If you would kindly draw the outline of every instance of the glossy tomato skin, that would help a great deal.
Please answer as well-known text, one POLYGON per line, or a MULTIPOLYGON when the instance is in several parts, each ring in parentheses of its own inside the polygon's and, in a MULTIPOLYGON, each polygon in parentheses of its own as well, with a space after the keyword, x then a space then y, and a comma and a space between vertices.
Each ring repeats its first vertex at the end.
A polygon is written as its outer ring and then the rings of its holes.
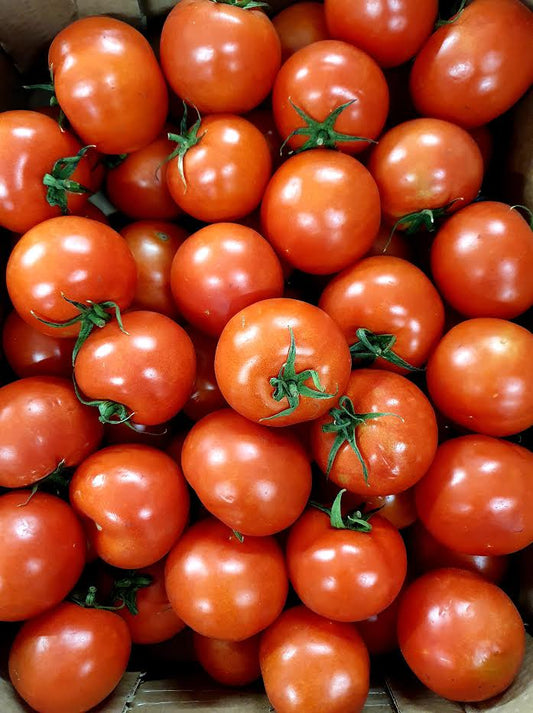
POLYGON ((58 328, 47 326, 36 317, 55 322, 67 321, 78 315, 79 311, 62 297, 62 293, 69 299, 85 303, 90 299, 94 302, 113 301, 122 309, 128 307, 134 297, 136 282, 136 271, 135 262, 130 250, 121 236, 111 228, 91 219, 73 216, 63 216, 42 222, 29 231, 18 241, 9 258, 6 270, 6 281, 11 300, 19 315, 30 325, 44 334, 54 336, 73 337, 79 333, 79 323, 70 326, 58 328))
MULTIPOLYGON (((240 414, 253 421, 276 427, 312 420, 327 411, 336 400, 336 395, 342 393, 350 375, 351 357, 344 336, 332 319, 316 306, 290 298, 280 298, 261 301, 247 307, 230 320, 220 336, 215 357, 215 373, 219 387, 228 404, 240 414), (288 407, 287 397, 277 402, 273 397, 273 389, 269 379, 276 377, 286 362, 290 344, 290 326, 293 332, 296 350, 295 369, 298 374, 309 369, 317 371, 321 387, 332 397, 321 400, 302 395, 298 407, 290 414, 270 419, 288 407)), ((311 377, 304 383, 314 388, 311 377)))
POLYGON ((213 337, 218 337, 231 317, 248 305, 263 299, 281 297, 284 289, 283 271, 279 260, 271 246, 260 234, 248 227, 234 223, 218 223, 204 227, 190 236, 178 250, 172 262, 171 277, 172 294, 179 310, 186 320, 198 329, 213 337))
POLYGON ((440 28, 430 37, 415 59, 410 78, 410 92, 419 113, 444 119, 466 127, 475 127, 488 123, 511 107, 528 88, 533 80, 533 57, 531 51, 533 40, 533 17, 529 9, 517 0, 475 0, 455 21, 440 28), (502 33, 502 27, 508 28, 502 33))
POLYGON ((57 497, 39 492, 32 495, 30 489, 11 492, 0 496, 0 533, 3 545, 0 554, 0 621, 19 621, 33 617, 58 604, 75 585, 85 564, 86 554, 85 536, 79 521, 70 507, 57 497))
POLYGON ((281 41, 282 62, 286 61, 290 56, 300 49, 313 43, 329 38, 323 5, 318 2, 299 2, 283 9, 272 18, 272 23, 281 41))
POLYGON ((242 641, 228 641, 206 637, 194 631, 193 636, 194 650, 197 658, 203 668, 213 679, 226 686, 245 686, 259 678, 261 674, 259 662, 259 648, 261 637, 260 633, 242 641))
POLYGON ((525 638, 524 626, 516 608, 507 595, 495 585, 470 572, 451 568, 431 571, 413 582, 404 593, 400 602, 398 621, 398 638, 403 655, 412 670, 425 685, 439 695, 455 701, 479 701, 487 699, 505 690, 519 671, 524 654, 525 638))
MULTIPOLYGON (((427 359, 441 338, 444 327, 444 308, 441 298, 431 282, 422 271, 411 263, 399 258, 383 255, 364 259, 347 268, 331 280, 323 291, 318 305, 331 316, 341 328, 349 344, 357 343, 356 330, 360 328, 368 329, 377 334, 393 334, 397 338, 392 350, 413 366, 420 367, 427 359)), ((372 365, 382 369, 389 369, 403 374, 407 371, 379 358, 372 365)))
POLYGON ((189 510, 189 496, 185 481, 178 465, 166 454, 154 448, 136 444, 110 446, 99 451, 84 461, 76 470, 70 484, 70 501, 75 510, 85 522, 93 547, 103 560, 114 566, 126 569, 138 569, 155 563, 167 553, 182 533, 187 521, 189 510))
MULTIPOLYGON (((380 68, 371 57, 357 47, 337 40, 321 40, 301 49, 285 62, 277 75, 272 94, 272 103, 275 120, 280 135, 285 139, 296 129, 305 126, 305 122, 298 115, 291 102, 316 121, 323 121, 338 107, 352 100, 352 104, 343 110, 333 126, 336 131, 351 136, 376 139, 382 131, 387 117, 389 105, 389 92, 386 80, 380 68)), ((338 141, 335 146, 347 154, 358 154, 371 144, 366 141, 338 141)), ((306 136, 293 136, 287 143, 292 150, 301 147, 306 140, 306 136)))
POLYGON ((217 340, 187 325, 187 332, 194 346, 197 364, 196 377, 193 389, 188 401, 183 408, 184 413, 193 421, 197 421, 211 413, 227 406, 226 402, 220 391, 216 379, 214 367, 214 362, 217 344, 217 340))
POLYGON ((48 61, 53 74, 55 91, 60 105, 77 135, 87 144, 94 144, 100 153, 111 154, 131 153, 147 145, 157 137, 163 128, 168 109, 168 94, 164 78, 149 43, 142 34, 127 23, 106 16, 94 16, 77 20, 58 33, 50 46, 48 61))
POLYGON ((74 374, 80 390, 90 399, 111 400, 125 405, 133 412, 132 421, 147 426, 163 423, 176 415, 186 402, 193 388, 196 369, 196 359, 192 343, 184 329, 171 319, 157 312, 145 311, 135 311, 123 315, 122 320, 126 334, 122 331, 115 320, 90 335, 81 348, 76 359, 74 374))
POLYGON ((286 610, 263 634, 260 647, 260 661, 261 671, 268 698, 278 713, 297 713, 304 710, 308 713, 359 713, 363 708, 369 689, 369 662, 368 653, 361 637, 353 624, 331 621, 319 616, 302 605, 286 610), (342 686, 333 685, 337 681, 342 681, 342 686))
POLYGON ((448 212, 453 212, 470 203, 476 196, 480 188, 483 176, 483 160, 476 142, 466 131, 449 122, 431 118, 427 119, 414 119, 395 126, 384 134, 372 152, 368 167, 379 189, 383 214, 387 222, 394 223, 405 215, 425 209, 442 208, 449 205, 448 212))
POLYGON ((51 473, 63 462, 67 467, 76 465, 98 448, 104 431, 94 411, 80 403, 70 380, 54 377, 43 376, 23 378, 0 388, 0 483, 1 487, 18 488, 33 484, 51 473))
POLYGON ((530 278, 533 271, 533 242, 531 230, 526 220, 514 209, 502 202, 482 201, 468 206, 451 217, 440 229, 431 247, 431 270, 438 289, 449 304, 460 313, 468 317, 493 317, 512 319, 520 315, 533 305, 533 282, 530 278))
POLYGON ((253 423, 229 408, 208 415, 192 427, 184 443, 181 458, 184 475, 206 508, 225 524, 244 535, 259 536, 271 535, 290 526, 304 510, 311 491, 311 468, 308 455, 296 436, 253 423))
POLYGON ((9 673, 12 684, 25 701, 40 713, 82 713, 91 709, 110 694, 118 684, 126 669, 131 647, 131 642, 126 624, 117 614, 109 611, 84 608, 66 601, 54 609, 25 623, 18 633, 11 648, 9 658, 9 673))
POLYGON ((183 99, 203 113, 243 113, 256 107, 267 97, 279 68, 281 60, 281 50, 279 38, 271 22, 261 9, 245 9, 225 4, 214 4, 206 0, 182 0, 169 14, 162 29, 160 50, 162 68, 172 89, 183 99))
POLYGON ((187 530, 170 552, 166 561, 165 576, 166 588, 169 599, 177 615, 195 631, 205 636, 234 641, 246 639, 262 631, 278 617, 283 608, 288 590, 288 581, 283 553, 273 537, 246 537, 240 543, 235 534, 224 524, 211 517, 198 522, 187 530))
MULTIPOLYGON (((2 189, 0 204, 0 226, 17 233, 24 233, 42 221, 61 215, 60 206, 50 206, 46 199, 47 188, 43 183, 44 174, 52 173, 55 162, 60 159, 75 156, 82 146, 70 132, 61 129, 56 121, 35 111, 15 110, 0 113, 0 182, 2 189)), ((69 179, 89 188, 91 181, 91 169, 88 159, 83 157, 69 179)), ((87 193, 78 194, 67 192, 67 203, 69 212, 76 213, 83 211, 88 197, 87 193)))
POLYGON ((417 514, 414 496, 414 488, 410 488, 406 490, 396 494, 369 497, 365 498, 365 510, 368 512, 379 508, 379 514, 386 519, 399 530, 411 526, 417 518, 417 514))
POLYGON ((261 206, 261 218, 264 234, 279 255, 300 270, 314 274, 330 274, 343 269, 364 255, 370 247, 378 231, 380 222, 380 200, 376 184, 369 172, 361 163, 352 157, 339 152, 325 149, 313 149, 291 157, 274 173, 265 191, 261 206))
POLYGON ((533 363, 530 358, 533 342, 533 337, 527 329, 506 320, 487 318, 476 318, 459 323, 445 335, 433 353, 427 365, 427 384, 433 403, 441 412, 455 423, 477 433, 493 436, 508 436, 529 428, 533 423, 533 363))

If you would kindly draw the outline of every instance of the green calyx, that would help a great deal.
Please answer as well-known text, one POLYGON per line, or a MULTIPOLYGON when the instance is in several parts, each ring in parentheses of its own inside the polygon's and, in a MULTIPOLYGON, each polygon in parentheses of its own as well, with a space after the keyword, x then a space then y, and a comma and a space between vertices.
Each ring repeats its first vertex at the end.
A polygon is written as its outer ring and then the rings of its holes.
POLYGON ((281 146, 280 153, 293 136, 306 136, 307 138, 303 145, 289 153, 299 153, 309 149, 320 148, 336 149, 338 143, 347 142, 357 142, 378 143, 371 139, 349 135, 338 132, 334 129, 334 125, 337 119, 342 112, 356 101, 355 99, 349 101, 339 106, 335 109, 322 121, 317 121, 311 117, 299 107, 298 108, 289 97, 290 104, 306 125, 293 130, 287 137, 281 146))
POLYGON ((190 129, 187 128, 187 116, 188 112, 186 103, 183 101, 184 110, 182 119, 180 125, 180 133, 176 134, 169 132, 167 135, 168 139, 177 143, 177 147, 167 158, 164 163, 168 162, 176 158, 178 163, 178 171, 186 190, 187 184, 184 172, 184 159, 187 152, 193 147, 198 144, 204 134, 198 135, 198 131, 201 123, 201 116, 196 108, 197 119, 190 129))
POLYGON ((110 154, 102 156, 101 163, 108 169, 113 169, 119 166, 125 161, 129 154, 123 153, 125 154, 110 154))
MULTIPOLYGON (((23 88, 27 90, 39 90, 51 92, 51 96, 49 102, 49 106, 54 107, 59 105, 55 92, 53 73, 53 69, 50 67, 49 74, 50 72, 50 83, 45 83, 30 85, 23 85, 23 88)), ((58 119, 58 124, 63 131, 66 121, 66 117, 60 106, 58 119)))
POLYGON ((289 325, 290 343, 286 361, 280 369, 277 376, 270 379, 269 383, 274 388, 272 396, 275 401, 279 402, 286 399, 288 403, 287 408, 276 414, 260 419, 263 421, 290 415, 294 412, 299 405, 301 396, 317 399, 331 399, 335 394, 326 393, 320 382, 319 375, 315 370, 307 369, 299 373, 295 371, 296 348, 294 333, 289 325), (304 383, 310 378, 315 386, 314 390, 304 383))
POLYGON ((456 198, 444 206, 439 208, 431 209, 424 209, 407 214, 399 218, 393 226, 387 242, 383 250, 384 253, 388 248, 393 235, 400 226, 403 231, 409 235, 414 234, 424 229, 428 232, 434 232, 438 229, 440 220, 448 215, 449 209, 453 204, 464 199, 460 198, 456 198))
POLYGON ((449 19, 445 19, 440 17, 436 20, 435 29, 451 24, 452 24, 460 17, 464 10, 466 5, 467 0, 461 0, 458 8, 454 13, 449 19))
POLYGON ((83 588, 76 589, 68 596, 68 600, 83 608, 94 609, 109 611, 118 611, 124 608, 125 604, 124 602, 117 606, 111 606, 105 605, 97 601, 97 587, 91 584, 87 589, 83 588))
POLYGON ((114 581, 110 597, 112 602, 119 602, 118 608, 126 607, 132 615, 138 615, 137 600, 137 594, 139 590, 147 587, 153 582, 153 578, 136 570, 117 571, 117 575, 114 581))
POLYGON ((356 332, 357 341, 349 347, 355 367, 364 367, 373 364, 377 358, 381 358, 398 367, 414 372, 420 372, 425 370, 412 365, 396 354, 393 350, 397 337, 392 334, 376 334, 369 330, 364 328, 358 328, 356 332))
POLYGON ((250 10, 256 8, 261 8, 263 7, 270 8, 270 3, 259 0, 210 0, 216 4, 225 4, 247 10, 250 10))
POLYGON ((343 516, 341 505, 342 496, 347 490, 342 488, 338 493, 330 509, 313 501, 309 502, 311 506, 323 512, 330 517, 330 525, 335 529, 348 529, 353 531, 369 533, 372 529, 372 526, 369 521, 372 516, 377 510, 364 513, 360 510, 353 511, 343 516))
POLYGON ((114 425, 124 423, 133 430, 137 430, 134 425, 130 421, 134 414, 131 410, 123 404, 110 400, 87 400, 82 397, 76 382, 73 378, 75 392, 78 399, 84 405, 93 407, 98 409, 99 415, 99 421, 104 424, 114 425))
POLYGON ((53 207, 58 206, 64 216, 68 213, 68 193, 79 194, 91 194, 90 190, 79 183, 70 179, 71 176, 77 168, 80 161, 86 154, 89 149, 95 147, 91 145, 83 148, 74 156, 58 159, 53 166, 51 173, 46 173, 43 178, 43 183, 47 188, 46 199, 49 205, 53 207))

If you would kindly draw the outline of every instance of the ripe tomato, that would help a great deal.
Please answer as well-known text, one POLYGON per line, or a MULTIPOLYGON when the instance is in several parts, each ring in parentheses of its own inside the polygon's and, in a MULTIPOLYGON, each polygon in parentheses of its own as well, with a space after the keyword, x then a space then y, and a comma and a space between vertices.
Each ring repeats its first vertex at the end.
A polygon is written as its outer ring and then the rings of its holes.
POLYGON ((462 322, 453 327, 443 338, 433 353, 427 365, 427 385, 434 404, 446 416, 457 424, 475 432, 493 436, 506 436, 517 433, 533 425, 533 363, 530 357, 533 347, 533 335, 526 329, 503 319, 477 318, 462 322))
POLYGON ((164 78, 149 43, 141 33, 126 23, 106 16, 85 17, 72 23, 57 34, 50 47, 48 60, 54 81, 55 92, 60 105, 76 133, 87 144, 94 144, 100 153, 111 154, 131 153, 154 141, 162 130, 168 110, 168 94, 164 78))
POLYGON ((292 156, 274 173, 265 191, 261 207, 261 219, 265 236, 279 255, 300 270, 314 274, 330 274, 346 267, 364 255, 371 246, 379 228, 380 220, 380 201, 377 186, 367 169, 353 157, 332 150, 316 149, 292 156))
POLYGON ((328 315, 317 307, 301 301, 288 298, 278 298, 257 302, 245 308, 230 320, 220 336, 215 357, 215 371, 218 384, 223 396, 233 409, 252 421, 260 421, 269 426, 284 426, 314 419, 326 412, 344 389, 350 375, 351 361, 349 350, 342 332, 328 315))
POLYGON ((424 575, 409 586, 401 598, 398 619, 398 635, 401 651, 411 669, 426 686, 441 696, 458 701, 481 701, 500 693, 507 688, 518 672, 524 655, 525 639, 524 625, 516 608, 507 595, 495 585, 470 572, 452 568, 435 570, 424 575))
POLYGON ((170 456, 154 448, 135 444, 108 446, 87 458, 76 470, 70 484, 70 500, 73 507, 83 520, 93 547, 100 557, 111 565, 126 569, 136 569, 150 565, 161 559, 170 549, 182 533, 187 521, 189 510, 189 496, 185 481, 180 469, 170 456))
POLYGON ((224 112, 243 113, 259 105, 268 95, 281 62, 281 51, 279 38, 271 22, 260 8, 248 8, 227 4, 213 3, 208 0, 181 0, 170 12, 162 29, 160 50, 162 67, 166 77, 173 90, 183 99, 204 113, 219 113, 224 112))
POLYGON ((118 684, 126 669, 131 649, 131 641, 126 624, 116 613, 97 609, 88 609, 67 602, 25 623, 16 636, 9 654, 9 675, 13 685, 21 697, 33 708, 42 713, 72 713, 76 711, 88 711, 108 696, 118 684))
POLYGON ((147 311, 137 311, 123 315, 124 333, 116 321, 110 323, 90 336, 84 343, 77 356, 74 373, 77 384, 88 399, 110 401, 125 405, 132 415, 132 422, 148 426, 162 423, 176 415, 187 401, 194 385, 196 362, 194 347, 185 330, 165 315, 147 311))
POLYGON ((318 2, 299 2, 283 9, 272 18, 272 23, 280 39, 283 64, 292 54, 300 49, 313 43, 329 38, 324 11, 324 5, 318 2))
POLYGON ((390 226, 383 224, 380 228, 372 245, 367 254, 368 257, 385 255, 391 257, 397 257, 412 262, 413 258, 412 242, 405 234, 398 230, 391 233, 390 226))
POLYGON ((199 662, 206 672, 216 681, 226 686, 243 686, 251 683, 260 677, 259 653, 260 635, 256 635, 241 641, 228 641, 206 637, 194 632, 193 637, 194 651, 199 662))
POLYGON ((401 592, 387 608, 365 620, 357 622, 357 628, 370 654, 376 656, 392 652, 399 648, 397 634, 397 624, 399 604, 401 592))
POLYGON ((509 109, 529 87, 533 79, 533 54, 530 49, 533 42, 533 14, 518 0, 477 0, 467 7, 458 18, 438 29, 428 40, 415 59, 410 78, 410 91, 418 112, 450 121, 465 127, 473 127, 488 123, 509 109))
POLYGON ((178 250, 172 262, 171 283, 172 294, 179 311, 189 323, 211 336, 218 337, 231 317, 248 305, 267 298, 281 297, 284 287, 283 272, 280 262, 269 243, 258 233, 250 228, 234 223, 217 223, 205 227, 190 236, 178 250))
POLYGON ((236 641, 246 639, 263 630, 277 618, 283 609, 288 590, 288 583, 283 553, 273 537, 247 537, 241 542, 229 528, 215 518, 207 518, 200 521, 188 529, 172 549, 167 558, 165 574, 166 590, 170 601, 177 615, 196 632, 208 637, 236 641))
POLYGON ((188 326, 187 331, 195 349, 197 366, 195 383, 191 394, 183 409, 188 418, 196 422, 211 412, 224 408, 227 404, 221 393, 216 380, 214 364, 217 340, 206 335, 193 328, 188 326))
POLYGON ((18 490, 0 496, 0 535, 3 546, 0 550, 0 621, 17 621, 31 618, 58 604, 75 585, 85 565, 86 549, 84 532, 72 509, 58 497, 38 492, 32 495, 30 490, 18 490))
POLYGON ((379 509, 379 514, 387 520, 398 529, 403 529, 412 525, 417 518, 417 514, 414 496, 414 488, 410 488, 400 493, 383 496, 382 495, 365 498, 365 512, 369 512, 375 509, 379 509))
POLYGON ((322 618, 301 605, 286 611, 272 624, 262 636, 260 648, 260 667, 267 695, 277 713, 297 713, 302 710, 308 713, 358 713, 362 710, 369 691, 369 662, 368 653, 361 637, 353 624, 335 622, 322 618))
MULTIPOLYGON (((270 151, 273 169, 277 168, 282 163, 281 151, 282 140, 277 130, 271 108, 257 108, 243 116, 254 125, 263 135, 266 140, 270 151)), ((249 224, 248 227, 256 228, 255 225, 249 224)), ((256 224, 259 225, 259 220, 256 224)))

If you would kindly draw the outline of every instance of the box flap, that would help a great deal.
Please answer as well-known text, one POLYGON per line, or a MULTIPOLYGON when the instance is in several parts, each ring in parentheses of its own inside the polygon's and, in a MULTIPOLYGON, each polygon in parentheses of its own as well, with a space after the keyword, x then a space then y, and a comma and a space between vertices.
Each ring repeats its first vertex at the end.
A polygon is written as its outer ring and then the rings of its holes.
POLYGON ((144 14, 138 0, 114 0, 111 2, 108 0, 76 0, 78 17, 82 17, 105 14, 122 19, 137 25, 144 19, 144 14))

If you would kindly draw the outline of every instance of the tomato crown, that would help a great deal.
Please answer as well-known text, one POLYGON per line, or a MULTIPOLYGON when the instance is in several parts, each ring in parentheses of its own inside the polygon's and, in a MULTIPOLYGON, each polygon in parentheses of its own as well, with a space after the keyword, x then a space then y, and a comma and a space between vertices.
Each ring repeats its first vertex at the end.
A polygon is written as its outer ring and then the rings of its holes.
POLYGON ((375 362, 376 358, 381 358, 398 367, 414 372, 424 371, 423 368, 415 367, 395 353, 392 349, 398 338, 392 334, 376 334, 369 330, 364 328, 358 328, 356 332, 357 341, 350 346, 350 352, 355 365, 359 367, 363 366, 367 366, 375 362))
POLYGON ((372 530, 372 526, 369 520, 381 508, 377 508, 366 513, 358 509, 350 512, 343 516, 341 504, 342 497, 347 489, 341 489, 338 493, 333 502, 330 509, 314 501, 310 502, 311 506, 330 516, 330 526, 336 529, 347 529, 355 531, 368 533, 372 530))

